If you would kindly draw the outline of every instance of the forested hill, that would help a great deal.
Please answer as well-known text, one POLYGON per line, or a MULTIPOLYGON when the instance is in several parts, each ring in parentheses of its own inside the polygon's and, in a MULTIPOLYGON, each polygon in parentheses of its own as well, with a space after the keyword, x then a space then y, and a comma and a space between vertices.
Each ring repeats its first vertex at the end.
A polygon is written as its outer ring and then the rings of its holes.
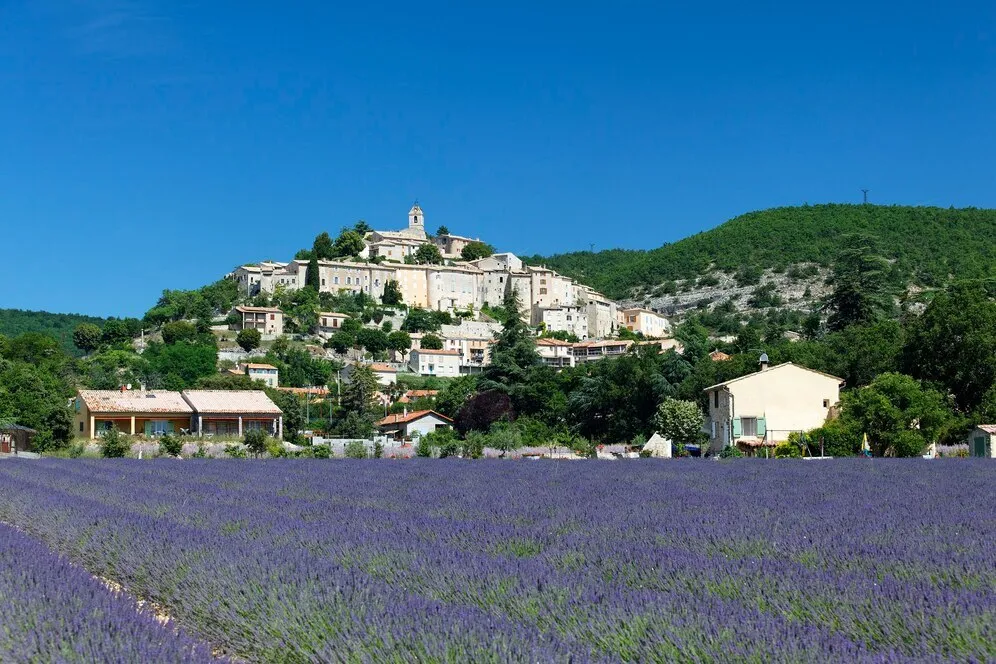
POLYGON ((64 349, 71 354, 79 355, 80 351, 74 346, 72 337, 74 329, 81 323, 93 323, 103 328, 106 319, 76 314, 61 314, 38 311, 30 311, 14 309, 0 309, 0 335, 11 337, 27 332, 40 332, 57 338, 64 349))
POLYGON ((996 210, 970 208, 962 209, 925 207, 828 204, 777 208, 744 214, 715 228, 652 250, 612 250, 526 257, 529 264, 544 264, 616 298, 625 298, 668 281, 696 278, 714 269, 732 273, 745 266, 780 270, 793 264, 809 262, 825 266, 832 262, 837 253, 841 236, 860 232, 877 238, 881 255, 894 260, 908 281, 926 286, 941 285, 950 278, 979 278, 996 276, 996 210))

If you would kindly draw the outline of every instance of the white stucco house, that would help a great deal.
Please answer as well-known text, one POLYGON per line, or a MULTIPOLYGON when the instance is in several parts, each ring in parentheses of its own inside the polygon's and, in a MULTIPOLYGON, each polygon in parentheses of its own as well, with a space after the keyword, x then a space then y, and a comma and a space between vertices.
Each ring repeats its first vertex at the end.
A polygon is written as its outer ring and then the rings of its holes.
POLYGON ((452 419, 431 410, 420 410, 389 415, 375 423, 381 433, 392 436, 398 440, 411 440, 415 434, 422 436, 439 428, 448 428, 452 426, 452 419))
POLYGON ((462 361, 462 353, 457 350, 437 350, 419 349, 410 351, 409 360, 409 365, 412 371, 424 376, 455 377, 460 376, 460 368, 462 361))
POLYGON ((748 455, 763 447, 771 447, 786 440, 792 432, 805 432, 822 426, 838 402, 843 379, 790 363, 769 367, 767 355, 761 355, 760 371, 705 388, 709 401, 709 413, 706 424, 710 442, 709 449, 713 454, 733 443, 748 455))
POLYGON ((973 457, 992 458, 996 458, 996 425, 992 424, 980 424, 970 432, 968 439, 969 455, 973 457))

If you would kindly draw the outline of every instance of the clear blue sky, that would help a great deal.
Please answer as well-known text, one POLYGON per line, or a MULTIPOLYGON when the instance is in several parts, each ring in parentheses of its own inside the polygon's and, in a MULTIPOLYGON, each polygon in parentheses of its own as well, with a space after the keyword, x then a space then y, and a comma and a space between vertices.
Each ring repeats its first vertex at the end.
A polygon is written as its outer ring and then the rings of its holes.
POLYGON ((650 248, 710 227, 744 211, 807 202, 858 201, 867 186, 874 202, 996 207, 996 5, 990 2, 826 3, 697 3, 563 2, 491 3, 501 10, 467 9, 463 3, 201 2, 182 0, 8 0, 0 3, 0 233, 6 273, 0 284, 0 306, 109 315, 141 315, 165 288, 192 288, 214 280, 238 264, 265 258, 287 259, 319 233, 364 219, 378 229, 400 228, 413 199, 421 200, 430 230, 440 224, 521 254, 615 247, 650 248))

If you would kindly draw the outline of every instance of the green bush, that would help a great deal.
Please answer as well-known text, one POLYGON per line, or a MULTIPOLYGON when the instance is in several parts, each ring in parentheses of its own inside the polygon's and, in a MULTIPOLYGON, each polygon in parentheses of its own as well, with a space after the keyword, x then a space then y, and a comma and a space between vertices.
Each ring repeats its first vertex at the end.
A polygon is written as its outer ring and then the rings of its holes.
POLYGON ((373 458, 382 458, 383 456, 384 447, 380 441, 376 441, 374 445, 373 452, 373 458))
POLYGON ((79 442, 71 444, 67 451, 68 458, 80 458, 84 454, 86 447, 85 443, 79 442))
POLYGON ((329 459, 331 456, 330 446, 322 444, 324 445, 315 445, 312 447, 313 457, 317 459, 329 459))
POLYGON ((110 429, 102 434, 101 447, 101 452, 103 457, 108 458, 120 458, 125 457, 130 448, 130 442, 126 436, 121 433, 116 429, 110 429))
POLYGON ((285 458, 289 456, 288 450, 284 447, 283 443, 274 439, 267 439, 266 446, 266 453, 272 458, 285 458))
POLYGON ((354 440, 346 444, 344 453, 346 458, 357 459, 363 459, 367 458, 367 452, 365 444, 361 441, 354 440))
POLYGON ((415 447, 416 456, 427 458, 432 456, 432 447, 429 441, 426 440, 426 437, 420 437, 415 447))
POLYGON ((234 444, 229 444, 225 446, 225 454, 229 457, 235 459, 248 459, 248 454, 246 448, 240 445, 234 444))
POLYGON ((206 446, 202 442, 198 442, 197 449, 192 456, 194 458, 207 458, 206 446))
POLYGON ((798 446, 788 441, 777 444, 774 450, 774 454, 775 458, 802 458, 802 452, 798 446))
POLYGON ((243 441, 248 452, 253 454, 253 456, 258 457, 262 455, 267 449, 267 437, 266 432, 261 429, 250 429, 244 433, 243 441))
POLYGON ((719 458, 741 458, 744 456, 743 454, 736 445, 728 445, 727 447, 723 448, 719 454, 719 458))
POLYGON ((182 438, 172 433, 167 433, 160 438, 159 447, 159 454, 162 456, 177 457, 181 455, 183 444, 182 438))

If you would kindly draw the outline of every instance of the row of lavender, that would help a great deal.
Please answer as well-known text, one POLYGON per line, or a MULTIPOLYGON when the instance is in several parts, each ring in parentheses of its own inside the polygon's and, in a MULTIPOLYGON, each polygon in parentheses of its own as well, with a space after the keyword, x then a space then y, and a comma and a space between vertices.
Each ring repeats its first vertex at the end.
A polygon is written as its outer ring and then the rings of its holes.
POLYGON ((0 465, 0 518, 29 530, 55 549, 163 606, 187 628, 226 652, 255 661, 730 661, 984 661, 996 658, 996 508, 992 465, 981 461, 688 462, 595 463, 381 462, 49 461, 0 465))
POLYGON ((139 610, 129 597, 112 591, 85 571, 49 551, 44 544, 6 525, 0 525, 0 623, 0 662, 212 662, 210 649, 173 630, 170 624, 160 624, 148 610, 139 610))

